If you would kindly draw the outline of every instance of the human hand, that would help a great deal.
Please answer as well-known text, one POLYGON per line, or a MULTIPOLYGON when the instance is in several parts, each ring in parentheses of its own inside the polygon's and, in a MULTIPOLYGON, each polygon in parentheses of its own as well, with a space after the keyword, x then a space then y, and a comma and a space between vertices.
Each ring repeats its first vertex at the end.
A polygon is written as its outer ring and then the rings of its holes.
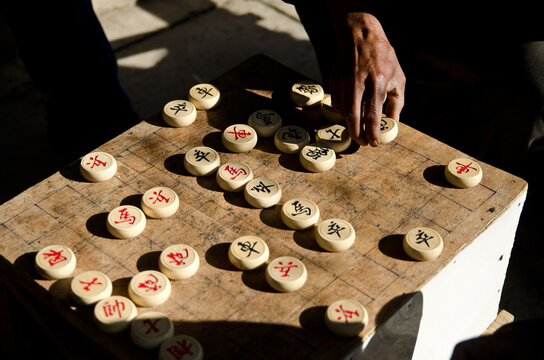
POLYGON ((380 120, 383 112, 387 116, 398 121, 404 104, 404 94, 406 79, 398 61, 395 51, 389 42, 379 21, 372 14, 365 12, 353 12, 344 6, 336 6, 337 2, 332 2, 329 7, 335 28, 336 36, 340 51, 330 76, 329 83, 333 109, 343 115, 346 120, 351 137, 361 145, 378 146, 380 139, 380 120))

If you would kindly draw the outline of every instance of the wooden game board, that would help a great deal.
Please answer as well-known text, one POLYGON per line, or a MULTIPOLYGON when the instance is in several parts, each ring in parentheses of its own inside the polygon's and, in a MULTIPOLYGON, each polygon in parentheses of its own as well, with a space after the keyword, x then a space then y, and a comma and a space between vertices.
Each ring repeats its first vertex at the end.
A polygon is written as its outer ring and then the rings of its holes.
MULTIPOLYGON (((76 273, 94 269, 104 271, 113 281, 115 294, 127 296, 127 286, 131 277, 139 271, 156 268, 159 251, 172 243, 185 243, 196 249, 202 261, 198 273, 190 279, 172 282, 172 295, 166 303, 153 309, 167 313, 175 323, 176 332, 192 335, 202 343, 207 358, 247 359, 268 358, 336 358, 361 342, 361 338, 344 339, 332 336, 322 322, 325 306, 340 298, 354 298, 367 307, 371 321, 361 335, 366 338, 401 305, 405 296, 416 292, 439 272, 450 260, 499 217, 527 188, 525 181, 481 162, 484 174, 481 184, 471 189, 454 189, 443 178, 444 164, 464 154, 402 123, 395 142, 375 148, 352 146, 343 154, 339 154, 334 169, 324 173, 309 173, 300 166, 298 156, 282 154, 275 149, 272 139, 261 139, 250 153, 228 153, 221 143, 221 131, 230 124, 245 123, 253 111, 265 108, 280 112, 286 124, 301 124, 312 134, 324 122, 317 111, 294 109, 288 94, 291 84, 303 77, 261 54, 250 59, 211 82, 222 91, 222 100, 217 109, 199 112, 196 122, 184 129, 166 126, 159 115, 137 125, 99 148, 115 156, 119 167, 116 177, 102 183, 89 183, 79 175, 77 162, 29 189, 0 207, 0 253, 13 264, 22 281, 32 280, 38 297, 56 305, 55 309, 103 349, 118 358, 156 358, 158 352, 141 350, 132 344, 126 332, 110 336, 99 332, 93 324, 91 308, 75 307, 68 295, 69 279, 54 281, 40 279, 32 267, 33 258, 39 249, 49 244, 61 243, 72 248, 78 260, 76 273), (294 231, 281 224, 279 206, 263 210, 250 207, 240 193, 226 193, 217 186, 215 176, 199 178, 190 175, 183 167, 183 155, 189 149, 200 144, 219 150, 222 161, 242 161, 250 165, 256 176, 267 176, 279 181, 283 190, 282 202, 294 197, 306 197, 318 203, 322 219, 337 217, 350 221, 358 234, 353 248, 341 253, 329 253, 319 249, 310 231, 294 231), (232 266, 227 257, 228 244, 240 235, 257 235, 268 243, 272 258, 287 254, 302 259, 308 270, 308 280, 301 290, 291 293, 276 293, 265 283, 264 271, 242 272, 232 266), (120 240, 109 235, 105 227, 107 212, 121 204, 138 205, 143 191, 158 185, 170 187, 178 193, 181 203, 178 213, 166 220, 149 219, 144 234, 132 239, 120 240), (402 234, 419 224, 437 230, 444 238, 444 251, 436 261, 415 262, 402 253, 402 234)), ((164 102, 186 97, 182 89, 164 102)))

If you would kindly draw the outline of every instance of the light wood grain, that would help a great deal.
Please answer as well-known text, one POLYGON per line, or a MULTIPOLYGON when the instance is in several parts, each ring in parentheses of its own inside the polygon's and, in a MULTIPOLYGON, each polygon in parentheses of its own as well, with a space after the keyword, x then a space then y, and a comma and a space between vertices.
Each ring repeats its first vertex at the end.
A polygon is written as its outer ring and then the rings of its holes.
POLYGON ((258 109, 272 109, 280 113, 285 123, 303 126, 313 135, 325 122, 318 111, 296 109, 288 98, 291 84, 302 79, 300 75, 262 55, 257 55, 211 82, 221 90, 221 105, 210 111, 199 111, 195 123, 185 128, 171 128, 160 119, 161 106, 157 106, 157 116, 142 122, 99 148, 115 156, 119 167, 115 177, 105 183, 88 183, 79 174, 76 162, 0 206, 0 253, 14 265, 14 275, 42 288, 36 296, 47 297, 54 292, 59 299, 48 299, 63 316, 114 356, 120 358, 156 358, 156 354, 135 348, 126 334, 107 336, 99 332, 92 322, 90 309, 74 307, 58 282, 41 280, 31 267, 33 254, 45 245, 59 243, 70 246, 78 258, 76 273, 96 269, 104 272, 113 280, 114 294, 126 296, 129 278, 141 270, 157 269, 158 252, 175 242, 193 246, 201 258, 200 270, 193 278, 173 282, 171 299, 154 309, 168 314, 174 322, 177 334, 186 333, 200 340, 207 358, 254 358, 280 356, 287 358, 327 358, 347 350, 362 339, 343 339, 329 335, 322 320, 326 306, 336 300, 345 297, 356 299, 369 309, 369 325, 361 335, 366 337, 384 317, 376 315, 384 308, 393 312, 398 297, 417 291, 507 208, 528 185, 523 180, 479 161, 485 173, 481 184, 469 189, 453 189, 442 176, 444 167, 451 159, 466 155, 402 123, 398 137, 391 143, 377 148, 352 146, 338 157, 334 169, 320 174, 310 173, 301 167, 297 155, 283 154, 276 150, 271 139, 260 139, 256 147, 247 154, 229 153, 221 143, 221 132, 229 125, 247 121, 249 114, 258 109), (279 205, 269 209, 255 209, 246 203, 242 193, 226 193, 219 188, 213 176, 196 178, 183 168, 183 155, 190 148, 202 145, 213 147, 220 153, 222 162, 241 161, 250 165, 256 177, 266 176, 280 182, 283 192, 282 203, 293 197, 307 197, 318 204, 323 219, 337 217, 350 221, 358 235, 353 248, 341 253, 328 253, 320 249, 310 231, 292 231, 281 223, 279 205), (302 260, 308 269, 308 282, 297 292, 282 294, 275 292, 266 283, 263 270, 243 272, 233 267, 227 258, 228 244, 242 235, 256 235, 267 241, 271 257, 292 256, 302 260), (105 226, 107 212, 121 204, 138 204, 142 193, 154 186, 168 186, 180 196, 180 210, 168 219, 148 219, 147 227, 139 237, 125 240, 111 238, 105 226), (428 226, 439 232, 444 240, 444 251, 436 261, 420 262, 411 260, 402 252, 402 235, 415 226, 428 226))

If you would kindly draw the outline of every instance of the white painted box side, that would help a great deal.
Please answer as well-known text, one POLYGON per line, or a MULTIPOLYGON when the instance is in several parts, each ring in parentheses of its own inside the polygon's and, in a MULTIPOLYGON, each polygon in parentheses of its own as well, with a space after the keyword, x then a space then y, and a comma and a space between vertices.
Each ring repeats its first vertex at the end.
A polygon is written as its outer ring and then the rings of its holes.
POLYGON ((479 336, 496 318, 504 282, 519 220, 527 194, 525 190, 511 206, 471 243, 462 250, 432 279, 422 287, 421 291, 410 295, 410 299, 400 309, 377 328, 372 337, 367 338, 363 344, 359 345, 344 358, 345 360, 370 359, 378 357, 382 359, 403 359, 432 360, 450 359, 456 344, 467 339, 479 336))
POLYGON ((480 335, 496 318, 504 282, 519 220, 526 196, 526 191, 494 222, 471 243, 460 252, 432 279, 421 289, 423 296, 423 311, 413 359, 450 359, 454 348, 458 342, 480 335))

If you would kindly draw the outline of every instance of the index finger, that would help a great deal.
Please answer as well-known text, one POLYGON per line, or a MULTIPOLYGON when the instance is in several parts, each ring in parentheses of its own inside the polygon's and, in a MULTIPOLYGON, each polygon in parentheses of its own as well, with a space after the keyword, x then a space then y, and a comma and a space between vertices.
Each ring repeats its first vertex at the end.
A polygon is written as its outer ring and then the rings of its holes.
POLYGON ((400 118, 400 114, 404 106, 404 93, 395 89, 387 93, 387 99, 386 108, 385 112, 387 116, 397 121, 398 122, 400 118))
POLYGON ((382 87, 375 87, 369 97, 369 100, 365 102, 364 111, 364 115, 365 133, 366 139, 370 145, 375 147, 379 145, 380 141, 380 123, 383 105, 384 100, 386 96, 385 92, 382 87))
POLYGON ((349 87, 346 86, 344 109, 343 109, 347 124, 349 133, 352 139, 362 145, 367 145, 364 135, 364 132, 362 126, 363 122, 361 114, 362 114, 362 101, 364 90, 364 85, 361 83, 357 84, 356 80, 352 79, 349 83, 349 87))

